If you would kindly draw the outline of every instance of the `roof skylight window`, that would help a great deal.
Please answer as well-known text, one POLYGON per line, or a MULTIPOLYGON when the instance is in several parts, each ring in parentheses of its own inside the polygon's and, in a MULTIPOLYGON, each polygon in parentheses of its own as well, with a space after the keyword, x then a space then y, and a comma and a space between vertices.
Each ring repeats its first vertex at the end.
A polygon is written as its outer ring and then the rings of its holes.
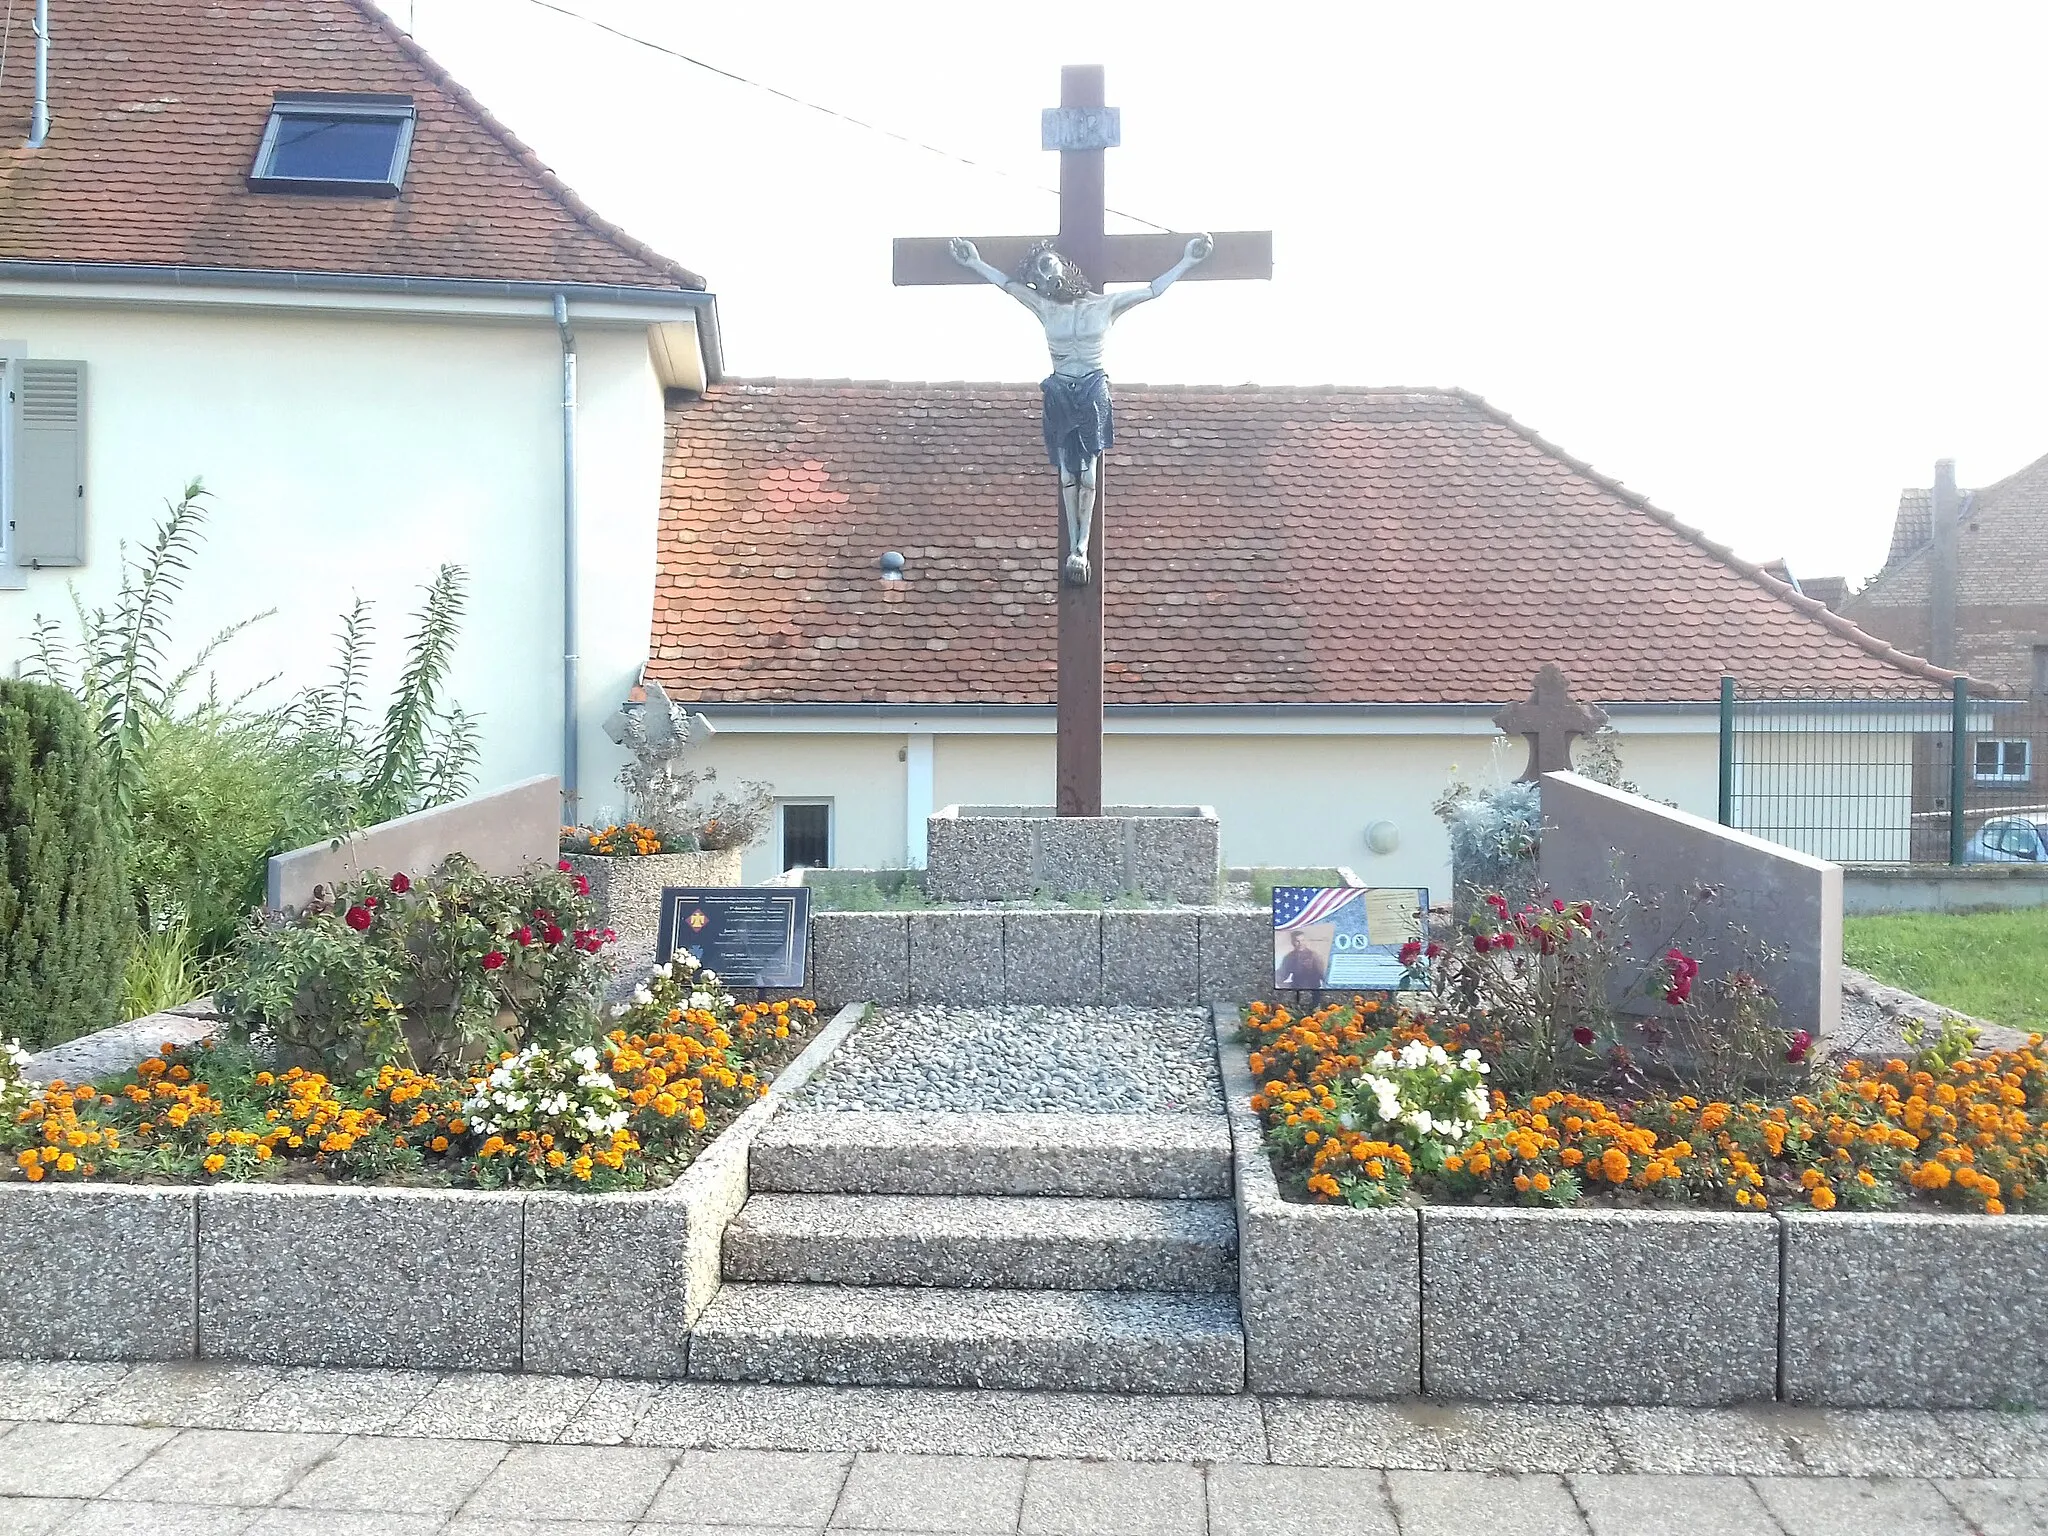
POLYGON ((252 191, 364 196, 396 196, 402 185, 414 130, 415 108, 409 96, 362 93, 278 93, 247 184, 252 191))

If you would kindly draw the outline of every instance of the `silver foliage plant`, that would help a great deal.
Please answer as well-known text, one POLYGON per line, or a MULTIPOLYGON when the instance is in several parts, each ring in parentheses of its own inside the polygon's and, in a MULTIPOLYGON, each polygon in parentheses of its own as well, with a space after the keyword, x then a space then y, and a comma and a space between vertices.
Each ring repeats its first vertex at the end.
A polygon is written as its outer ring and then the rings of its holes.
POLYGON ((733 791, 710 790, 717 777, 715 768, 691 765, 684 760, 710 728, 707 721, 672 703, 658 683, 649 682, 640 690, 646 697, 623 706, 607 724, 608 734, 631 754, 631 760, 616 778, 626 793, 631 818, 656 832, 666 851, 742 849, 756 842, 767 829, 773 806, 773 789, 756 781, 741 781, 733 791))

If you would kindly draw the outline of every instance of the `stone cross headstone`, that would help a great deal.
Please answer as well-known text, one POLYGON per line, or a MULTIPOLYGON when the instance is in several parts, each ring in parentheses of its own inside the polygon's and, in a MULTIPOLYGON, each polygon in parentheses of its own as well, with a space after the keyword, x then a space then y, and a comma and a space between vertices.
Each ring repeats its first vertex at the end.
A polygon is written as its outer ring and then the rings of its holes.
POLYGON ((1099 451, 1112 440, 1107 382, 1097 366, 1077 372, 1076 361, 1091 362, 1115 314, 1179 279, 1271 278, 1271 232, 1106 234, 1104 150, 1120 143, 1120 114, 1106 104, 1101 66, 1068 66, 1062 70, 1061 105, 1043 113, 1042 147, 1060 152, 1060 232, 1051 241, 1029 236, 896 239, 892 256, 896 286, 996 282, 1040 313, 1055 357, 1055 373, 1046 383, 1048 453, 1056 453, 1062 479, 1058 621, 1056 814, 1065 817, 1102 816, 1102 637, 1105 481, 1099 451), (1108 300, 1098 294, 1105 283, 1149 281, 1152 291, 1128 290, 1108 300), (1081 452, 1062 449, 1079 425, 1081 452))
POLYGON ((1608 717, 1602 709, 1576 701, 1561 667, 1549 662, 1538 671, 1528 700, 1508 706, 1494 717, 1494 723, 1505 733, 1523 735, 1529 743, 1529 761, 1519 780, 1540 783, 1545 773, 1572 771, 1571 743, 1576 736, 1593 734, 1606 725, 1608 717))

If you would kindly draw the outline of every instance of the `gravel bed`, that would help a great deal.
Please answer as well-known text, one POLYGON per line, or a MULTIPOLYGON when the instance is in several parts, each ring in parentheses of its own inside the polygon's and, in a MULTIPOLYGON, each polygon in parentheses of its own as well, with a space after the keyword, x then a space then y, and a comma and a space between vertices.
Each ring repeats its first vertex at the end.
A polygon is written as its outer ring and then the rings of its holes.
POLYGON ((1018 1111, 1084 1113, 1221 1113, 1223 1105, 1212 1027, 1205 1009, 1178 1008, 1010 1006, 985 1008, 911 1007, 881 1011, 847 1040, 820 1075, 799 1094, 792 1108, 835 1111, 1018 1111))

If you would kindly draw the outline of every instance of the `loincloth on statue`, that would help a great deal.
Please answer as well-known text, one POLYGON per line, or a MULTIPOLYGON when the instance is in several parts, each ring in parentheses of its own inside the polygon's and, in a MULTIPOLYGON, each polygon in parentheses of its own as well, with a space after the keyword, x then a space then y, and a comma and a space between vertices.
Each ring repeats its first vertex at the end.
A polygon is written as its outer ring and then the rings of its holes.
POLYGON ((1042 381, 1044 404, 1044 440, 1049 460, 1067 476, 1078 476, 1086 465, 1113 445, 1114 437, 1109 382, 1105 371, 1096 370, 1083 375, 1052 374, 1042 381))

